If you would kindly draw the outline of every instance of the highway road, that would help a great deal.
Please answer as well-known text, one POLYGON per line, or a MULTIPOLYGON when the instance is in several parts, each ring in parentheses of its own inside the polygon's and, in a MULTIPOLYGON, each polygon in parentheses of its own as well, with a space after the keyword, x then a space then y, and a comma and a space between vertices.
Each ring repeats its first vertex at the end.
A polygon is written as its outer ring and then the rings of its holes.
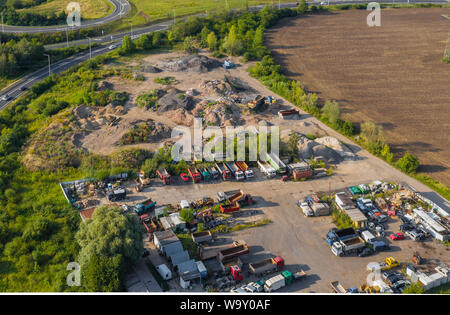
MULTIPOLYGON (((131 8, 130 3, 126 0, 107 0, 112 4, 114 8, 112 13, 105 17, 97 19, 89 20, 82 21, 80 26, 69 27, 67 24, 62 25, 48 26, 37 27, 33 26, 11 26, 13 25, 0 24, 2 32, 7 33, 14 33, 18 34, 23 33, 50 33, 69 30, 76 30, 84 28, 95 27, 108 23, 121 18, 127 15, 131 8)), ((81 16, 83 16, 83 12, 81 10, 81 16)))

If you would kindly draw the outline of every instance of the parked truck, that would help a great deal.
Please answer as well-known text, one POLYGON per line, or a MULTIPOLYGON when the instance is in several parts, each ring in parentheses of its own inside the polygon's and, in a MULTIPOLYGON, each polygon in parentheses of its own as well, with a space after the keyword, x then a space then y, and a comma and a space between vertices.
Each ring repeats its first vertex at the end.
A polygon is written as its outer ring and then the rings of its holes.
POLYGON ((280 174, 285 174, 287 170, 286 167, 286 166, 281 160, 277 154, 271 153, 267 155, 267 160, 269 163, 275 170, 277 172, 280 174))
POLYGON ((222 213, 229 213, 236 212, 240 210, 240 207, 238 203, 237 202, 233 203, 230 202, 223 204, 220 205, 220 209, 222 213))
POLYGON ((200 174, 195 167, 189 167, 188 170, 190 176, 191 176, 193 183, 197 183, 200 182, 201 178, 201 176, 200 174))
POLYGON ((357 235, 354 229, 350 228, 340 229, 333 228, 329 230, 325 239, 328 245, 330 246, 335 242, 339 241, 340 240, 344 240, 355 237, 357 235))
POLYGON ((224 262, 230 261, 232 259, 245 254, 248 254, 249 251, 248 246, 245 242, 241 241, 240 240, 239 245, 238 245, 225 249, 219 251, 218 256, 218 261, 223 263, 224 262))
POLYGON ((333 292, 338 293, 345 293, 349 292, 338 282, 340 281, 334 281, 330 283, 331 287, 333 291, 333 292))
POLYGON ((171 176, 167 171, 165 168, 163 169, 159 169, 156 171, 158 175, 165 185, 167 185, 171 183, 171 176))
POLYGON ((229 272, 235 281, 239 282, 243 280, 242 269, 243 263, 239 257, 235 258, 225 262, 219 262, 223 272, 229 272))
POLYGON ((193 241, 197 244, 207 242, 211 240, 212 240, 212 235, 210 231, 208 230, 206 231, 196 232, 192 233, 192 237, 193 241))
POLYGON ((208 170, 207 168, 199 168, 198 170, 201 175, 201 176, 204 182, 205 181, 210 181, 211 179, 211 175, 208 170))
POLYGON ((212 180, 213 179, 217 179, 219 177, 219 173, 216 167, 212 166, 213 167, 209 167, 208 170, 211 175, 212 180))
POLYGON ((240 162, 236 162, 236 164, 238 167, 244 174, 247 179, 255 177, 253 172, 244 161, 238 161, 240 162))
POLYGON ((280 274, 270 278, 266 281, 265 282, 264 287, 264 291, 267 292, 272 292, 280 289, 290 284, 295 280, 299 280, 303 279, 306 275, 306 273, 302 270, 299 271, 294 274, 290 273, 292 272, 286 270, 280 274))
POLYGON ((216 163, 216 165, 217 169, 223 180, 227 180, 231 179, 232 175, 230 171, 227 166, 226 166, 224 162, 220 162, 222 163, 216 163))
POLYGON ((211 248, 207 248, 200 246, 198 247, 198 251, 200 258, 201 261, 208 260, 213 258, 217 258, 220 250, 226 249, 234 247, 241 245, 246 243, 243 241, 235 241, 230 245, 219 247, 211 248))
POLYGON ((245 179, 245 175, 244 174, 237 166, 234 162, 225 162, 225 163, 232 174, 235 178, 237 180, 241 180, 245 179))
POLYGON ((156 201, 152 201, 152 199, 147 199, 147 200, 141 203, 136 204, 134 207, 135 212, 139 215, 141 215, 150 210, 154 209, 156 205, 156 201))
POLYGON ((249 264, 249 268, 250 272, 258 276, 260 276, 272 273, 278 270, 284 266, 284 259, 280 256, 276 256, 275 258, 271 258, 265 259, 261 261, 249 264))
POLYGON ((268 162, 258 160, 257 163, 262 173, 266 175, 268 178, 272 178, 272 177, 276 176, 276 172, 274 168, 267 163, 268 162))
POLYGON ((344 240, 340 240, 336 242, 334 242, 331 248, 332 253, 335 255, 340 257, 357 253, 365 247, 366 245, 364 241, 361 237, 357 236, 355 236, 355 237, 344 240))
POLYGON ((234 190, 222 192, 218 192, 217 194, 218 202, 223 202, 230 199, 232 196, 240 192, 241 191, 239 188, 238 190, 234 190))

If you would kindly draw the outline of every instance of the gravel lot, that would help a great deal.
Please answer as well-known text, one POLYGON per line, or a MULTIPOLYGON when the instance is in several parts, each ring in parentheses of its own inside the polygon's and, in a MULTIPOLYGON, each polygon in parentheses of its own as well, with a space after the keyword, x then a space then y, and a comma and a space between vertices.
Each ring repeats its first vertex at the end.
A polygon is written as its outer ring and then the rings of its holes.
MULTIPOLYGON (((340 164, 335 175, 329 178, 312 180, 304 182, 281 182, 278 178, 267 180, 257 169, 255 179, 246 182, 218 181, 206 184, 182 184, 178 180, 171 186, 164 186, 158 180, 140 194, 133 192, 128 200, 134 202, 150 197, 160 204, 176 203, 183 199, 192 200, 205 196, 216 197, 217 191, 231 190, 240 188, 253 195, 257 202, 256 207, 248 208, 262 211, 273 223, 263 226, 223 235, 228 241, 244 239, 250 247, 250 256, 243 259, 244 263, 265 258, 268 254, 279 255, 285 258, 287 270, 296 271, 300 268, 304 269, 308 275, 307 279, 293 284, 281 290, 287 292, 330 292, 329 281, 340 280, 345 287, 358 286, 364 283, 367 276, 366 265, 373 261, 381 261, 388 256, 393 256, 402 262, 410 261, 413 252, 417 250, 427 259, 434 259, 436 263, 443 262, 450 262, 450 253, 449 248, 430 240, 424 243, 416 243, 410 240, 397 241, 390 252, 384 252, 367 258, 351 257, 335 257, 324 240, 326 233, 334 225, 330 216, 315 218, 307 218, 300 213, 295 203, 299 199, 312 192, 320 191, 337 190, 356 184, 369 182, 376 179, 387 180, 399 179, 383 172, 383 169, 377 169, 364 164, 368 163, 369 159, 360 161, 351 161, 340 164)), ((390 218, 387 236, 392 232, 398 232, 399 220, 390 218)))

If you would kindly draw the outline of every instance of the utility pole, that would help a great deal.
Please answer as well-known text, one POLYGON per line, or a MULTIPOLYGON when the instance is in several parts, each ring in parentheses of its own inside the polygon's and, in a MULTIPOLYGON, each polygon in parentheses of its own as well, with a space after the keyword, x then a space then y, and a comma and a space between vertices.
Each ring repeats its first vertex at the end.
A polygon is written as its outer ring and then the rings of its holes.
POLYGON ((51 76, 51 64, 50 55, 48 54, 43 54, 48 57, 48 68, 49 76, 51 76))
POLYGON ((69 47, 68 34, 68 26, 66 29, 66 39, 67 47, 69 47))
POLYGON ((89 54, 90 58, 88 59, 92 59, 92 55, 91 44, 91 38, 90 37, 86 37, 89 39, 89 54))
POLYGON ((129 21, 129 22, 131 29, 130 34, 132 35, 130 35, 132 39, 133 35, 133 27, 132 29, 133 25, 131 21, 129 21))

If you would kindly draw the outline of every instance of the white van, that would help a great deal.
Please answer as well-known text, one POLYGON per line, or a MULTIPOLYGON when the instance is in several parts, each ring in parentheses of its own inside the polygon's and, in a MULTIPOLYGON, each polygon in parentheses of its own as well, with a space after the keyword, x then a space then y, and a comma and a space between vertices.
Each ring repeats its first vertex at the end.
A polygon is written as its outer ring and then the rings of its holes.
POLYGON ((156 268, 158 272, 164 280, 170 280, 172 277, 172 273, 168 267, 164 264, 162 264, 156 267, 156 268))
POLYGON ((366 230, 366 231, 361 232, 361 236, 367 243, 371 243, 371 242, 376 240, 376 238, 371 232, 366 230))

